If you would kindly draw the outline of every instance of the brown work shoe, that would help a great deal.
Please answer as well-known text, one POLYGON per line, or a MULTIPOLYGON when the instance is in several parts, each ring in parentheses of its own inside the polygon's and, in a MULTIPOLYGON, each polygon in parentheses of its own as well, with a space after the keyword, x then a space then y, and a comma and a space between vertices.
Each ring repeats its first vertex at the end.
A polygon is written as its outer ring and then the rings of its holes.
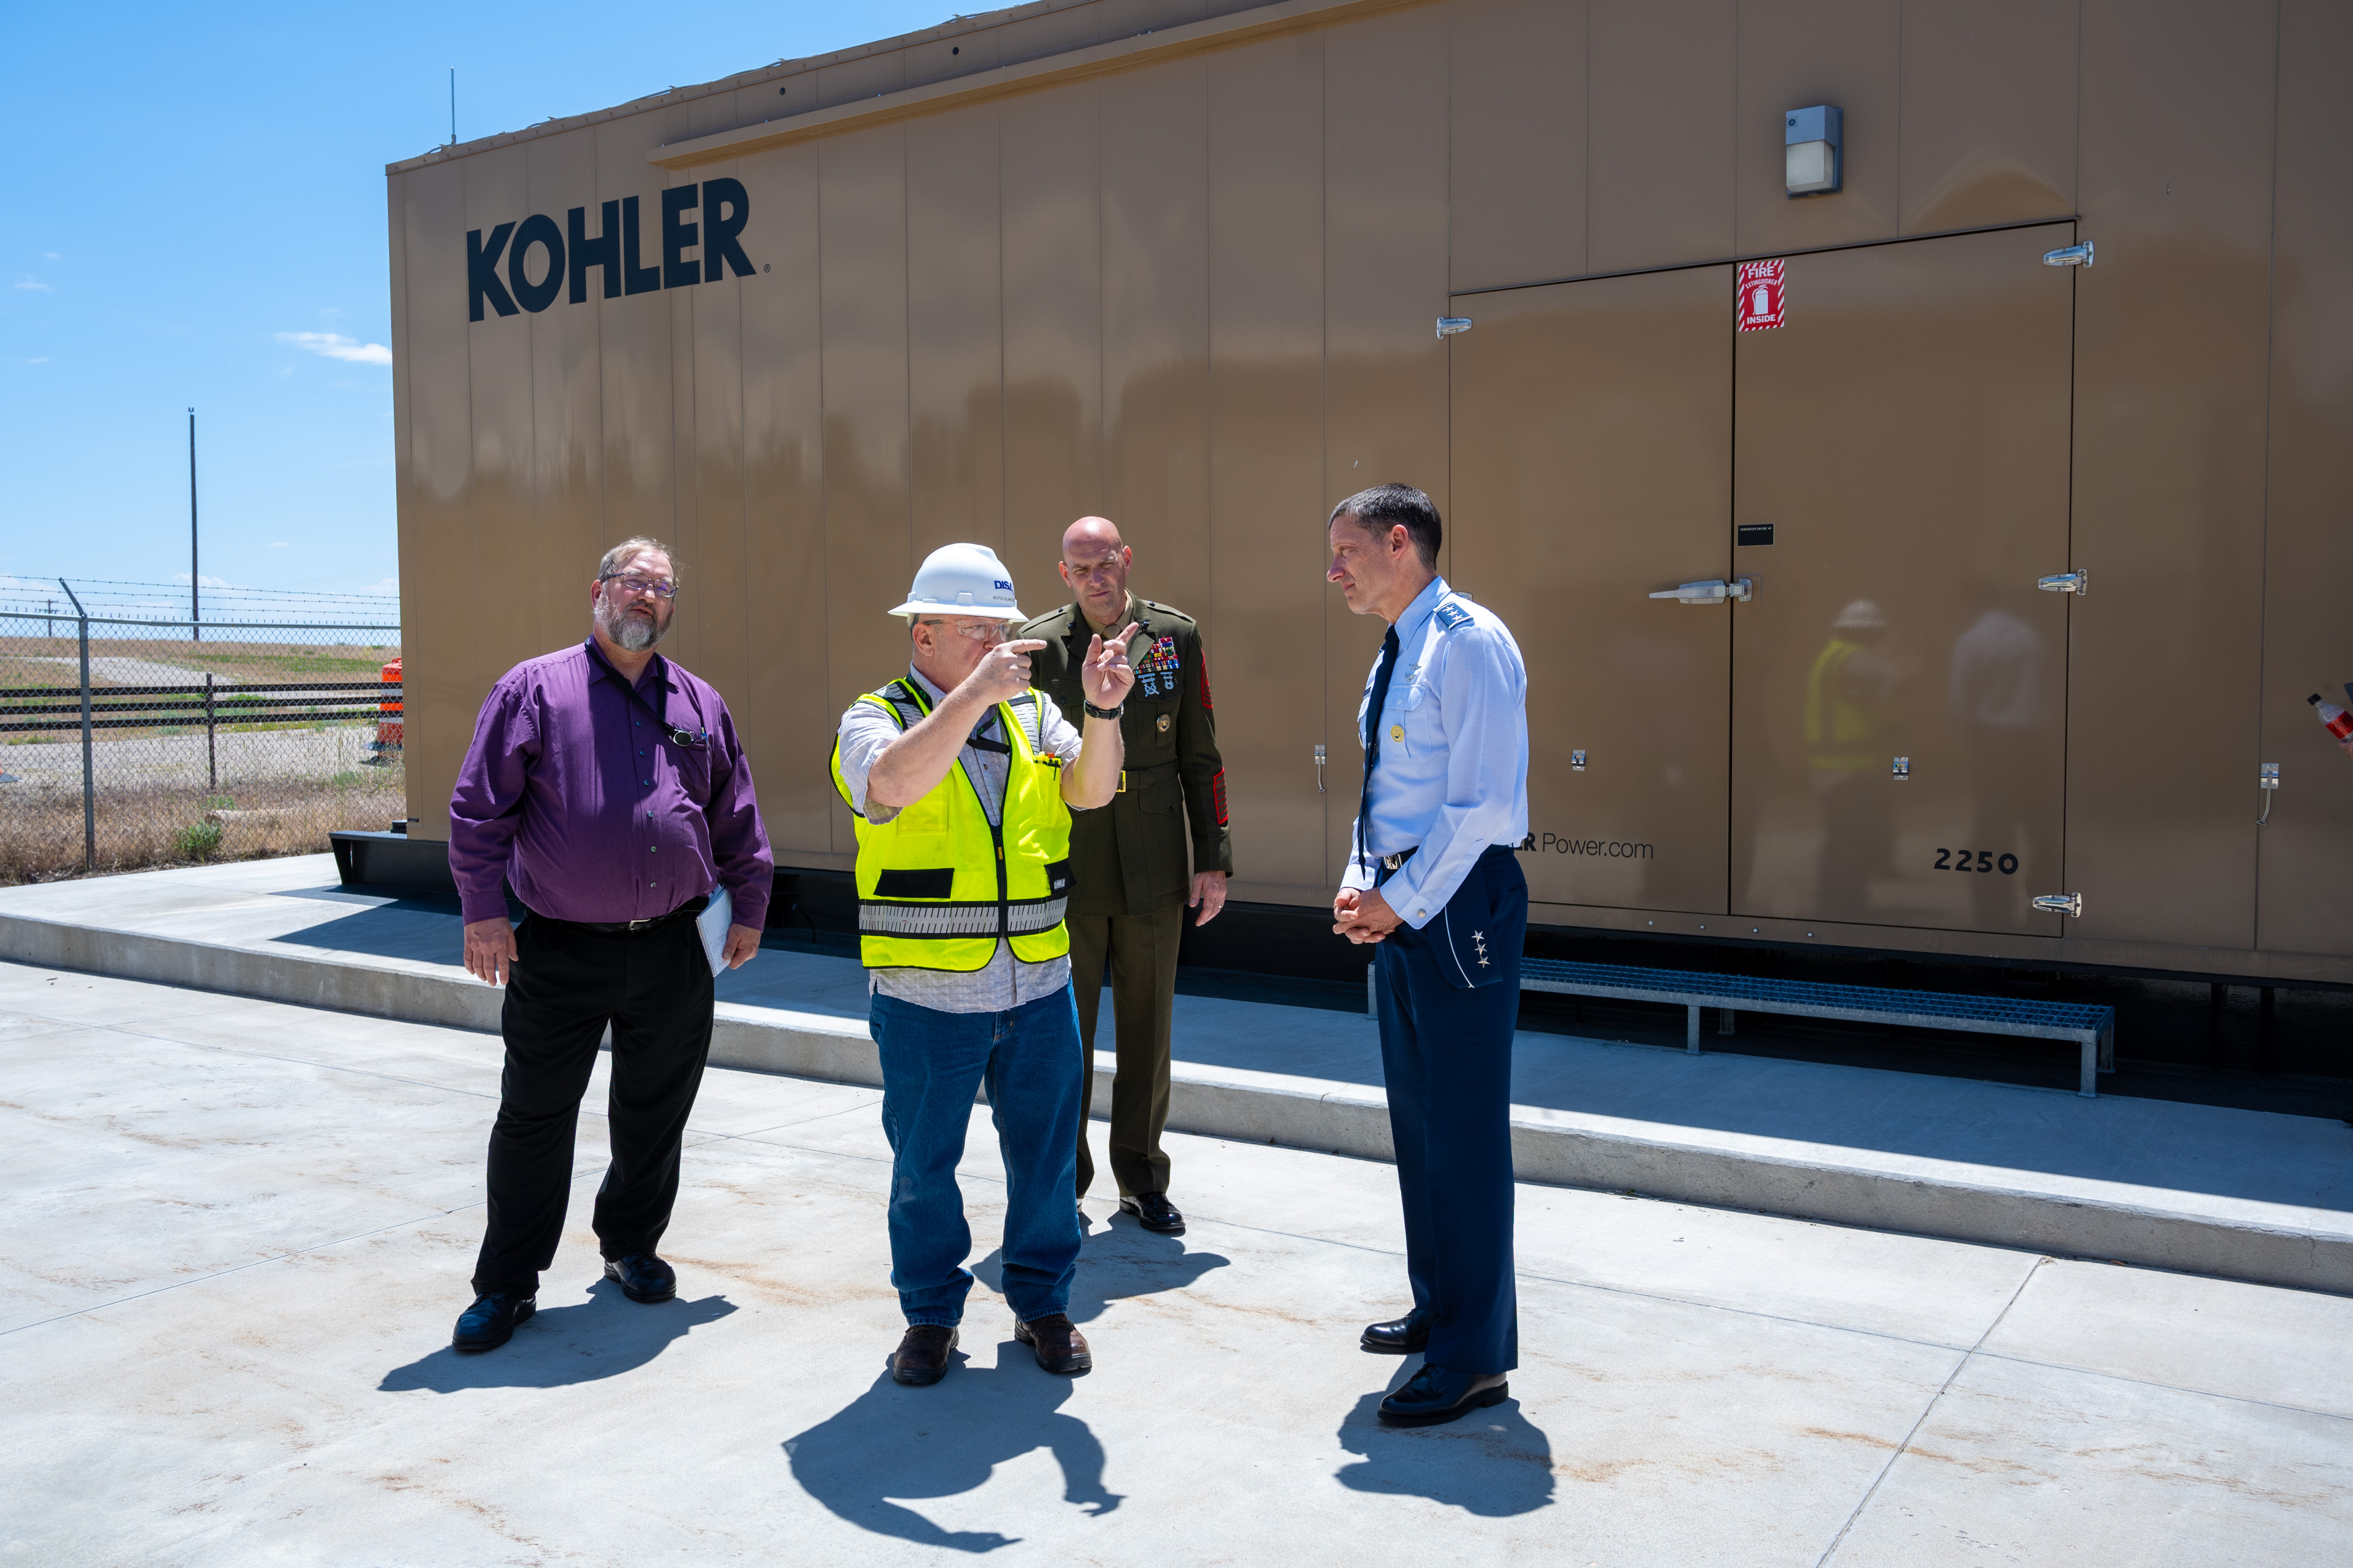
POLYGON ((1032 1347, 1038 1364, 1047 1372, 1063 1374, 1082 1374, 1092 1370, 1092 1357, 1086 1340, 1066 1314, 1057 1314, 1027 1322, 1017 1321, 1015 1331, 1017 1340, 1032 1347))
POLYGON ((950 1354, 956 1348, 959 1338, 958 1330, 943 1325, 910 1324, 891 1361, 892 1374, 897 1382, 908 1384, 927 1384, 938 1382, 948 1369, 950 1354))

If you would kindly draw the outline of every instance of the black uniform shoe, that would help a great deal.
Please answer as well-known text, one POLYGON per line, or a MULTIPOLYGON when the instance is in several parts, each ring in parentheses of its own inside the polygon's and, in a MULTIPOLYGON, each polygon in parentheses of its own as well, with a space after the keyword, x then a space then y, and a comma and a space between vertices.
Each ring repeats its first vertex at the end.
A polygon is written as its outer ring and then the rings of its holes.
POLYGON ((1383 1400, 1377 1414, 1384 1424, 1398 1426, 1429 1426, 1452 1421, 1472 1411, 1498 1404, 1510 1396, 1505 1373, 1469 1374, 1425 1363, 1407 1384, 1383 1400))
POLYGON ((904 1384, 922 1385, 938 1383, 950 1365, 950 1355, 959 1342, 959 1331, 944 1325, 910 1324, 890 1363, 894 1380, 904 1384))
POLYGON ((1018 1341, 1031 1347, 1039 1366, 1050 1373, 1072 1375, 1087 1373, 1092 1369, 1092 1355, 1085 1338, 1065 1314, 1057 1314, 1029 1321, 1016 1321, 1015 1333, 1018 1341))
POLYGON ((642 1303, 658 1303, 671 1300, 676 1295, 676 1276, 670 1266, 652 1253, 639 1253, 605 1261, 605 1277, 619 1283, 625 1295, 631 1300, 642 1303))
POLYGON ((1433 1315, 1418 1308, 1402 1318, 1369 1325, 1364 1330, 1360 1342, 1362 1349, 1375 1353, 1405 1354, 1422 1351, 1426 1347, 1433 1315))
POLYGON ((452 1339, 453 1349, 462 1352, 478 1352, 496 1348, 509 1342, 515 1327, 533 1315, 536 1310, 535 1296, 517 1296, 506 1293, 481 1294, 457 1321, 452 1339))
POLYGON ((1120 1208, 1137 1218, 1144 1228, 1160 1234, 1176 1236, 1185 1234, 1186 1224, 1183 1216, 1161 1192, 1121 1197, 1120 1208))

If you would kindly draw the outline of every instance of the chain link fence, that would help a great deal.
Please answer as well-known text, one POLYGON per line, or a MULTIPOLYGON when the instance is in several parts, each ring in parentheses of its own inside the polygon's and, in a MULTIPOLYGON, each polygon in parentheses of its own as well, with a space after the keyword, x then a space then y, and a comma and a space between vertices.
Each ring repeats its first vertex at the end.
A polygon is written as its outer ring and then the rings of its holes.
POLYGON ((0 883, 326 850, 334 829, 384 829, 406 820, 398 629, 396 620, 168 620, 87 601, 69 585, 55 600, 27 604, 20 592, 0 603, 0 883))

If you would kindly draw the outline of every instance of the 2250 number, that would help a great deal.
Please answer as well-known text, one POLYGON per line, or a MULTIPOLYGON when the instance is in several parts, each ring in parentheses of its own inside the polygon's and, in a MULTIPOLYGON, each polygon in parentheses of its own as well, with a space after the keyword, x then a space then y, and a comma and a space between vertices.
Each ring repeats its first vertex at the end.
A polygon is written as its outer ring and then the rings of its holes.
POLYGON ((1934 868, 1989 873, 1998 868, 2004 875, 2015 874, 2019 864, 2015 854, 2004 853, 1996 858, 1992 851, 1938 848, 1934 868))

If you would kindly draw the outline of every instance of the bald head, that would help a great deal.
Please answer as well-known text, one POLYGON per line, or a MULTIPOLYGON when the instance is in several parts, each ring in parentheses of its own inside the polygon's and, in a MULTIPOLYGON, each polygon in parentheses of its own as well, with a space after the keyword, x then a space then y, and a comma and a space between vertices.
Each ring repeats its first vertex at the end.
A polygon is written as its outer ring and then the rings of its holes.
POLYGON ((1133 552, 1123 543, 1117 526, 1103 517, 1086 516, 1076 521, 1064 531, 1060 574, 1072 592, 1083 616, 1098 630, 1108 632, 1119 625, 1127 606, 1127 582, 1133 552))

